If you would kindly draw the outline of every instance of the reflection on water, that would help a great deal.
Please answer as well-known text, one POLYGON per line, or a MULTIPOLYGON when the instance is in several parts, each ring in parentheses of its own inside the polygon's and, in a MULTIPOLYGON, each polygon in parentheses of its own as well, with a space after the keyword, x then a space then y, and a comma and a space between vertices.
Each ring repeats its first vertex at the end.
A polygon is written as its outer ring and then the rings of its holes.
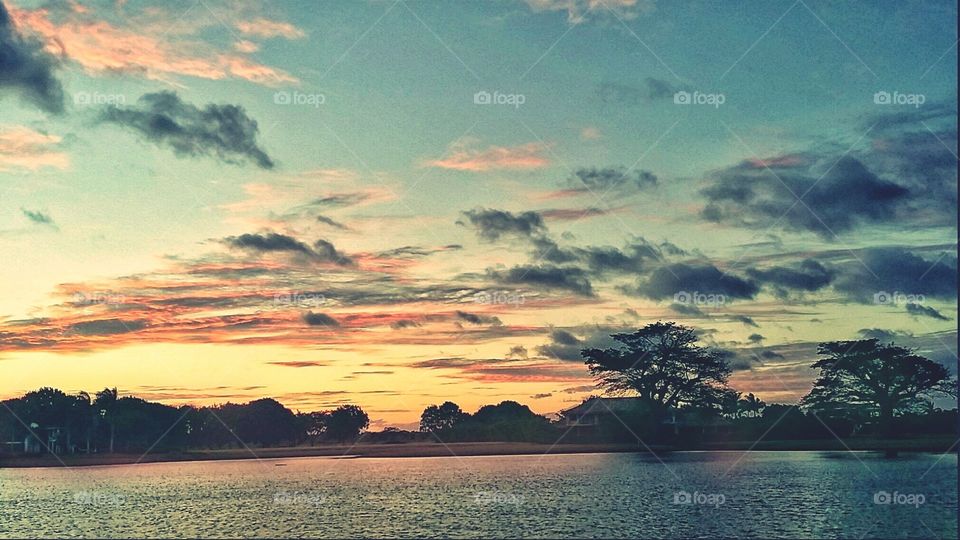
POLYGON ((71 469, 0 469, 0 537, 38 536, 289 537, 397 536, 436 537, 732 537, 957 537, 957 455, 912 454, 891 461, 871 453, 804 452, 683 452, 664 456, 617 454, 443 458, 359 459, 308 458, 253 461, 169 463, 71 469))

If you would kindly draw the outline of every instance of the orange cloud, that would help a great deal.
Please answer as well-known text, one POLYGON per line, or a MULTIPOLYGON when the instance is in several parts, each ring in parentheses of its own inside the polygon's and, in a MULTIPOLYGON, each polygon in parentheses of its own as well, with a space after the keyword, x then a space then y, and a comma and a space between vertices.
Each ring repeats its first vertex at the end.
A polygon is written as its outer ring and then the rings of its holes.
POLYGON ((15 169, 24 169, 32 171, 47 167, 66 169, 69 164, 67 154, 51 149, 61 142, 61 137, 38 132, 24 126, 0 126, 0 171, 15 169))
POLYGON ((544 154, 548 149, 548 145, 541 143, 530 143, 511 147, 491 146, 485 149, 469 148, 470 142, 466 141, 452 145, 447 156, 436 160, 429 161, 424 165, 428 166, 461 171, 482 172, 492 170, 525 170, 542 168, 550 165, 550 161, 544 154))
POLYGON ((239 21, 235 23, 235 27, 243 34, 262 38, 267 38, 282 37, 288 39, 297 39, 302 38, 306 35, 303 31, 288 23, 273 21, 263 18, 259 18, 249 21, 239 21))
POLYGON ((170 76, 180 75, 217 80, 231 78, 241 79, 269 86, 299 83, 298 79, 283 70, 259 64, 246 57, 231 53, 218 53, 205 44, 165 41, 162 33, 157 33, 149 26, 132 29, 121 28, 105 21, 92 19, 84 13, 70 13, 64 21, 55 24, 48 9, 10 9, 17 26, 33 31, 45 40, 47 50, 77 63, 88 73, 99 74, 117 72, 140 74, 149 79, 171 82, 170 76))

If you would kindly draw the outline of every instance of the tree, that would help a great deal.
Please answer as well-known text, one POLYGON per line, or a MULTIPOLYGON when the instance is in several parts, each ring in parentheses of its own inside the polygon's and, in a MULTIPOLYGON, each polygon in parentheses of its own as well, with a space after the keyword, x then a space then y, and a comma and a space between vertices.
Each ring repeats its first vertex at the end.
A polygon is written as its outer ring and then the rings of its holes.
POLYGON ((361 431, 369 426, 369 419, 367 414, 359 407, 355 405, 342 405, 330 413, 327 419, 325 432, 328 437, 340 442, 357 439, 361 431))
POLYGON ((465 420, 469 418, 469 415, 461 410, 459 406, 453 402, 447 401, 440 405, 432 405, 426 408, 421 415, 420 426, 420 432, 441 433, 452 429, 465 420))
POLYGON ((749 393, 746 397, 739 399, 737 404, 738 408, 743 414, 743 416, 754 418, 759 417, 766 404, 760 399, 756 397, 753 393, 749 393))
POLYGON ((726 383, 731 371, 728 362, 729 352, 705 349, 697 344, 698 339, 693 329, 671 322, 657 322, 631 333, 613 334, 612 338, 621 344, 620 348, 584 349, 581 353, 590 371, 607 393, 616 394, 633 392, 651 404, 655 417, 661 419, 671 407, 692 406, 710 408, 720 405, 727 390, 726 383))
POLYGON ((107 388, 96 393, 94 402, 93 404, 100 418, 104 419, 109 426, 109 452, 113 454, 114 450, 115 434, 116 429, 115 420, 115 409, 118 397, 118 393, 116 388, 107 388))
POLYGON ((243 406, 237 422, 236 431, 238 436, 242 441, 267 446, 276 445, 280 443, 291 443, 296 442, 298 435, 298 424, 295 414, 272 398, 263 398, 251 402, 243 406))
POLYGON ((916 411, 929 404, 929 398, 938 395, 956 396, 956 387, 946 367, 917 354, 910 349, 891 344, 883 345, 876 339, 854 341, 840 341, 821 343, 818 348, 818 354, 823 357, 811 366, 820 370, 819 376, 809 394, 802 399, 802 405, 814 413, 853 417, 857 413, 877 418, 882 436, 889 437, 893 435, 893 416, 916 411))

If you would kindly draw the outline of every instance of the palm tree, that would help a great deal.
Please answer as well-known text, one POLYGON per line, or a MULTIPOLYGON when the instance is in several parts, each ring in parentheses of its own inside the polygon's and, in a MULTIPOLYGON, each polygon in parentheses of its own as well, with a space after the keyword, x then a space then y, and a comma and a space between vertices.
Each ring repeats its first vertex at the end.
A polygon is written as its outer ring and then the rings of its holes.
POLYGON ((94 405, 100 417, 104 419, 110 427, 109 450, 110 454, 114 452, 114 446, 116 422, 116 408, 118 396, 117 388, 107 388, 96 393, 94 405))

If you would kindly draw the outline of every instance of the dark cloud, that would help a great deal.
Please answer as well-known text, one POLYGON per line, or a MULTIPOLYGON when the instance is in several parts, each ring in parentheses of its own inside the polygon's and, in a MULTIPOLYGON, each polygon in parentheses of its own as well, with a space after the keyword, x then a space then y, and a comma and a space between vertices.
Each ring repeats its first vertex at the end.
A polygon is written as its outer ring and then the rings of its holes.
POLYGON ((532 265, 516 266, 506 271, 494 270, 488 270, 489 277, 501 283, 508 284, 525 284, 544 287, 546 288, 567 290, 581 296, 593 296, 593 289, 586 272, 582 269, 573 267, 562 267, 543 265, 536 266, 532 265))
POLYGON ((499 326, 503 324, 500 319, 494 316, 483 316, 457 310, 456 313, 457 318, 471 324, 478 325, 492 325, 499 326))
POLYGON ((265 169, 274 168, 274 162, 257 143, 258 129, 257 122, 249 117, 241 106, 209 104, 202 109, 184 101, 174 92, 165 91, 143 95, 138 101, 138 107, 107 106, 100 117, 102 122, 117 124, 137 132, 151 142, 171 147, 176 154, 188 156, 215 156, 226 162, 232 163, 246 159, 265 169))
POLYGON ((592 168, 582 168, 575 171, 566 182, 571 189, 583 191, 590 191, 600 195, 612 191, 623 194, 632 193, 657 186, 658 178, 653 173, 643 170, 628 170, 622 167, 592 168))
POLYGON ((656 268, 646 279, 639 282, 635 288, 626 288, 626 292, 657 300, 673 297, 679 293, 724 296, 723 301, 730 299, 751 299, 757 294, 759 287, 754 283, 733 275, 722 272, 711 264, 698 264, 674 263, 656 268))
POLYGON ((317 261, 330 262, 343 266, 353 265, 353 260, 339 252, 332 243, 322 239, 316 241, 312 247, 301 241, 287 235, 270 232, 271 233, 259 234, 250 233, 225 238, 224 242, 231 247, 260 252, 276 252, 299 253, 317 261))
POLYGON ((48 226, 53 228, 57 228, 57 225, 50 215, 41 211, 32 211, 25 208, 21 208, 21 211, 26 218, 35 224, 48 226))
POLYGON ((532 239, 534 250, 533 258, 559 264, 574 262, 584 263, 592 273, 598 275, 608 273, 636 273, 644 271, 649 262, 662 260, 662 254, 657 247, 641 238, 621 249, 609 246, 596 246, 563 248, 548 236, 540 236, 532 239))
POLYGON ((906 311, 912 315, 917 316, 924 316, 945 321, 950 320, 950 318, 945 316, 933 307, 924 306, 916 303, 906 303, 906 311))
POLYGON ((598 88, 598 95, 603 103, 617 105, 637 105, 658 100, 672 99, 677 92, 688 88, 687 87, 675 85, 668 81, 654 78, 646 78, 641 85, 609 82, 601 83, 598 88))
POLYGON ((848 232, 865 223, 888 223, 907 209, 911 194, 909 188, 880 178, 855 157, 843 157, 838 160, 816 159, 809 155, 783 157, 768 161, 765 165, 750 160, 713 174, 710 185, 701 191, 708 201, 701 214, 708 221, 726 223, 744 227, 766 229, 779 224, 788 229, 813 232, 827 239, 833 239, 835 234, 848 232))
POLYGON ((28 38, 18 33, 16 28, 4 3, 0 0, 0 90, 13 90, 23 99, 50 113, 61 113, 64 109, 64 92, 60 82, 53 73, 57 60, 44 50, 43 44, 37 40, 28 38))
POLYGON ((765 338, 761 334, 755 333, 748 336, 748 340, 750 343, 757 344, 761 343, 765 338))
POLYGON ((86 336, 97 335, 112 335, 121 334, 138 331, 146 327, 146 322, 141 320, 123 320, 114 318, 112 319, 106 319, 80 322, 70 325, 67 330, 67 334, 77 334, 86 336))
POLYGON ((669 306, 671 310, 679 314, 691 317, 709 317, 708 315, 696 306, 692 304, 686 304, 674 303, 669 306))
POLYGON ((777 296, 784 297, 791 291, 811 292, 819 290, 830 284, 834 277, 835 273, 814 259, 806 259, 795 267, 776 266, 764 269, 749 268, 746 272, 747 276, 759 283, 772 285, 777 296))
POLYGON ((887 301, 898 300, 894 295, 915 296, 919 295, 951 300, 957 296, 957 256, 946 253, 932 260, 925 259, 903 248, 871 248, 863 250, 858 260, 849 261, 839 272, 833 287, 853 300, 866 303, 876 302, 884 303, 882 296, 887 296, 887 301))
MULTIPOLYGON (((463 212, 464 216, 480 238, 489 241, 494 241, 505 235, 515 235, 527 238, 546 232, 542 216, 536 212, 528 211, 516 214, 507 211, 480 208, 463 212)), ((462 221, 457 222, 461 224, 466 224, 462 221)))
POLYGON ((616 346, 616 342, 610 335, 624 330, 619 327, 600 326, 581 327, 575 330, 582 338, 567 330, 559 329, 552 330, 549 336, 549 341, 545 344, 537 346, 536 350, 539 355, 559 360, 578 362, 583 362, 581 351, 586 348, 607 348, 616 346))
POLYGON ((943 119, 956 120, 957 110, 955 100, 924 104, 924 107, 870 114, 865 116, 861 126, 863 130, 872 129, 878 131, 885 131, 916 127, 920 123, 943 119))
POLYGON ((353 206, 370 199, 370 194, 363 192, 354 192, 350 193, 339 193, 315 199, 306 205, 311 206, 333 208, 341 208, 349 206, 353 206))
POLYGON ((785 359, 785 356, 774 351, 769 349, 761 352, 760 355, 763 359, 770 360, 781 360, 785 359))
POLYGON ((338 321, 329 315, 308 311, 303 315, 303 319, 306 324, 310 326, 318 326, 339 327, 340 325, 338 321))
POLYGON ((319 215, 315 217, 318 222, 323 223, 341 230, 348 230, 348 227, 326 216, 319 215))
POLYGON ((531 399, 542 399, 547 398, 552 396, 552 393, 538 393, 540 394, 535 394, 530 396, 531 399))
POLYGON ((907 339, 911 339, 914 337, 912 333, 894 330, 890 330, 878 328, 866 328, 858 330, 858 333, 865 339, 876 339, 885 343, 893 342, 897 340, 907 339))
POLYGON ((522 345, 517 345, 511 347, 506 356, 507 358, 518 359, 528 359, 528 350, 522 345))
POLYGON ((403 329, 408 328, 419 327, 422 325, 418 322, 413 320, 406 319, 405 319, 392 322, 390 326, 393 329, 403 329))
POLYGON ((754 319, 748 316, 744 315, 732 315, 731 318, 733 321, 740 322, 748 326, 755 327, 759 327, 759 326, 754 319))

